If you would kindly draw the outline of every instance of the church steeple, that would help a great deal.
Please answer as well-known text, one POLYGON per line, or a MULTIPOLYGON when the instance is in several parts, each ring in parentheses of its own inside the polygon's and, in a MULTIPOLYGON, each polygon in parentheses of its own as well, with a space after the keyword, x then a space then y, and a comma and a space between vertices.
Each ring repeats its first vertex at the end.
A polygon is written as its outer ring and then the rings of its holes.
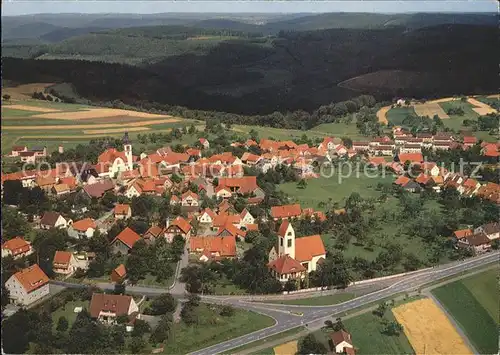
POLYGON ((126 160, 126 166, 127 170, 132 170, 133 168, 132 146, 128 133, 128 132, 125 132, 123 139, 123 143, 126 160))

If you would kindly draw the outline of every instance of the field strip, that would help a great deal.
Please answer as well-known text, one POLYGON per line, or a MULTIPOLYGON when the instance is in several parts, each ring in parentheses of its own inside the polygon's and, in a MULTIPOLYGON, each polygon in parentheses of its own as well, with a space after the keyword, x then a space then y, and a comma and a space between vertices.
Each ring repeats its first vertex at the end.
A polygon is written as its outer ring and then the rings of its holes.
POLYGON ((391 106, 386 106, 379 109, 376 114, 379 122, 387 125, 388 123, 387 117, 386 116, 387 112, 391 109, 391 106))
POLYGON ((127 110, 107 108, 89 108, 88 110, 82 111, 70 112, 48 113, 41 114, 35 115, 32 117, 41 118, 58 119, 81 120, 91 118, 100 118, 116 116, 130 116, 139 118, 170 118, 173 116, 161 114, 154 114, 142 112, 127 110))
POLYGON ((487 98, 491 98, 500 99, 500 94, 495 94, 491 95, 488 95, 487 98))
POLYGON ((496 113, 497 111, 490 106, 474 98, 468 98, 467 100, 470 104, 474 106, 473 111, 474 111, 480 115, 486 115, 490 113, 496 113))
POLYGON ((442 98, 428 101, 425 103, 441 103, 455 100, 459 100, 457 98, 453 97, 445 97, 447 98, 442 98))
POLYGON ((114 133, 126 132, 141 131, 146 131, 151 129, 148 127, 132 127, 128 128, 126 127, 124 128, 109 129, 103 130, 84 130, 83 133, 86 134, 96 134, 103 133, 101 134, 114 133))
POLYGON ((180 121, 179 119, 169 118, 167 119, 142 121, 127 123, 119 124, 121 123, 107 124, 88 124, 66 125, 57 125, 35 126, 12 126, 2 127, 3 130, 79 130, 88 129, 111 128, 116 128, 117 126, 126 127, 139 127, 143 126, 159 124, 168 123, 172 123, 180 121))
POLYGON ((439 104, 440 103, 432 102, 427 102, 423 104, 418 104, 414 105, 414 109, 417 115, 421 117, 426 116, 427 116, 432 119, 436 114, 440 119, 447 119, 451 118, 448 115, 439 104))
POLYGON ((13 105, 6 105, 2 107, 11 109, 34 112, 59 112, 62 110, 45 107, 43 107, 24 105, 20 105, 17 104, 13 105))
POLYGON ((392 311, 397 321, 403 325, 405 333, 416 354, 459 354, 463 355, 472 353, 471 349, 467 346, 464 340, 457 331, 446 315, 436 304, 432 299, 425 299, 415 301, 396 307, 392 311))

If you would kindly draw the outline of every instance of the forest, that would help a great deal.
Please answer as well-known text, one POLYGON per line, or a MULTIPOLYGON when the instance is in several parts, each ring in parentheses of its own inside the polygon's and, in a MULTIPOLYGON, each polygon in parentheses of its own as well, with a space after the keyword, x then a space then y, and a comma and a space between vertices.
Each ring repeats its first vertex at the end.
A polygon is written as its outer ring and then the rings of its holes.
POLYGON ((196 109, 252 115, 303 110, 310 112, 321 105, 350 99, 363 93, 372 95, 378 100, 389 100, 396 96, 410 96, 420 98, 442 97, 447 95, 492 93, 497 89, 496 77, 489 74, 497 69, 498 46, 490 46, 498 41, 498 29, 491 26, 463 25, 439 25, 412 30, 394 26, 384 29, 330 29, 314 31, 279 31, 275 37, 245 38, 254 36, 236 31, 202 30, 187 32, 179 27, 176 35, 172 27, 130 28, 74 37, 66 41, 53 44, 50 51, 34 52, 32 47, 24 47, 33 59, 44 55, 52 59, 50 52, 55 51, 68 60, 44 60, 4 58, 3 78, 21 83, 34 82, 71 83, 77 95, 95 102, 119 101, 138 107, 146 103, 186 107, 196 109), (190 39, 174 40, 174 36, 185 37, 192 34, 237 35, 239 39, 218 39, 209 44, 192 43, 190 39), (136 66, 100 61, 119 61, 132 55, 136 66), (373 76, 369 79, 377 85, 365 85, 365 74, 375 73, 384 72, 383 77, 373 76), (337 84, 357 77, 355 84, 341 87, 337 84), (409 73, 410 80, 400 84, 397 76, 409 73), (177 43, 152 50, 161 41, 177 43), (77 57, 86 59, 90 55, 94 61, 72 60, 77 57), (487 57, 480 53, 491 53, 487 57))

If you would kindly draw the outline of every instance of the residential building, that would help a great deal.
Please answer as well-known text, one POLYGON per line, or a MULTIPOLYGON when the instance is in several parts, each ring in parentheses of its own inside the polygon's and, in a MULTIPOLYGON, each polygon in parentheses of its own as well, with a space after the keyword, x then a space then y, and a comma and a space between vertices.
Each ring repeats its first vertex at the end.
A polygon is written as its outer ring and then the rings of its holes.
POLYGON ((49 295, 49 279, 48 277, 37 264, 21 270, 12 275, 6 282, 5 286, 9 292, 9 298, 15 303, 24 306, 28 306, 37 301, 49 295))
POLYGON ((195 193, 191 191, 186 191, 188 192, 183 193, 181 199, 181 205, 184 206, 188 207, 197 206, 199 205, 199 196, 195 193))
POLYGON ((56 251, 54 257, 52 266, 54 273, 62 274, 68 276, 73 274, 77 269, 78 265, 77 261, 72 252, 66 251, 56 251))
POLYGON ((164 231, 162 227, 156 226, 152 226, 144 233, 143 238, 148 244, 153 244, 156 240, 158 238, 162 236, 163 236, 164 231))
POLYGON ((138 241, 141 239, 140 235, 138 234, 130 228, 127 227, 115 237, 111 243, 112 251, 114 253, 120 253, 126 255, 134 245, 138 241))
POLYGON ((243 226, 256 223, 255 222, 255 219, 246 208, 240 213, 240 225, 243 226))
POLYGON ((466 235, 459 239, 458 238, 457 246, 461 248, 468 248, 473 249, 476 253, 480 253, 485 252, 491 249, 491 241, 483 231, 478 233, 470 234, 466 235))
POLYGON ((480 226, 474 230, 474 233, 484 233, 488 239, 492 241, 500 238, 500 223, 496 222, 492 223, 490 223, 480 226))
POLYGON ((121 264, 115 268, 111 273, 110 277, 112 282, 116 282, 115 283, 124 281, 126 277, 126 269, 124 264, 121 264))
POLYGON ((89 238, 93 237, 94 233, 97 228, 95 221, 91 218, 86 218, 81 220, 73 222, 73 223, 68 229, 68 233, 71 237, 80 238, 89 238))
POLYGON ((343 330, 330 333, 330 339, 332 347, 334 352, 338 354, 344 354, 353 355, 355 354, 352 339, 351 334, 343 330))
POLYGON ((116 204, 114 208, 114 216, 116 220, 126 220, 130 218, 132 213, 131 214, 131 209, 130 205, 126 204, 116 204))
POLYGON ((129 317, 129 321, 133 321, 135 318, 139 318, 139 309, 134 299, 130 296, 98 293, 94 293, 90 302, 90 316, 103 324, 112 325, 116 323, 117 317, 121 316, 125 316, 129 317))
POLYGON ((13 259, 19 259, 31 255, 34 251, 32 247, 30 242, 27 241, 20 237, 15 237, 7 241, 2 244, 2 258, 9 256, 13 256, 13 259))
POLYGON ((209 149, 210 145, 209 141, 205 138, 199 138, 199 142, 203 148, 204 149, 209 149))
POLYGON ((203 210, 198 217, 198 220, 200 223, 207 224, 211 225, 216 217, 217 215, 209 208, 207 208, 203 210))
POLYGON ((93 184, 88 184, 83 187, 83 190, 89 197, 100 198, 107 192, 114 191, 115 185, 112 180, 108 179, 105 179, 100 181, 93 184))
POLYGON ((189 253, 197 255, 200 261, 219 260, 226 258, 232 259, 236 257, 236 238, 233 236, 215 236, 207 237, 192 237, 189 242, 189 253))
POLYGON ((302 215, 302 210, 300 204, 290 204, 292 205, 272 206, 271 209, 271 217, 276 221, 280 219, 287 219, 300 218, 302 215))
POLYGON ((62 215, 56 212, 45 212, 41 219, 39 223, 41 229, 48 229, 55 228, 66 229, 70 224, 71 226, 72 222, 70 219, 66 220, 62 215))
POLYGON ((165 237, 168 242, 172 242, 173 238, 177 235, 181 235, 185 239, 189 239, 192 226, 183 217, 179 216, 171 223, 168 220, 164 233, 165 237))

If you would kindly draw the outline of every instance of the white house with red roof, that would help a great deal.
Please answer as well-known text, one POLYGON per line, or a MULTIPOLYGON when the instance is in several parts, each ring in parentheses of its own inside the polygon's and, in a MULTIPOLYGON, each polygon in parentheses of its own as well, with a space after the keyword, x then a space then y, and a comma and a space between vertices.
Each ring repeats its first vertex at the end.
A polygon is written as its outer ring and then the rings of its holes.
POLYGON ((7 241, 2 244, 2 258, 4 257, 11 256, 15 259, 19 259, 32 254, 33 252, 33 248, 29 242, 20 237, 15 237, 7 241))
POLYGON ((12 302, 20 305, 27 306, 37 301, 50 294, 49 289, 49 279, 48 277, 37 264, 21 270, 12 275, 6 282, 5 286, 9 292, 9 297, 12 302))
POLYGON ((240 226, 244 226, 255 223, 255 219, 250 213, 247 209, 243 209, 243 210, 240 214, 240 226))
POLYGON ((304 278, 306 274, 317 269, 317 265, 326 258, 326 252, 321 237, 317 235, 299 238, 296 238, 294 230, 290 222, 286 219, 281 225, 278 232, 278 237, 277 244, 271 250, 269 254, 269 262, 268 266, 276 278, 282 282, 286 282, 291 278, 295 279, 300 278, 304 278))
POLYGON ((181 205, 186 207, 189 206, 189 207, 194 206, 198 206, 199 204, 199 196, 195 193, 189 190, 189 191, 186 192, 182 194, 181 201, 181 205))
POLYGON ((138 241, 141 239, 140 235, 138 234, 130 228, 127 227, 115 237, 111 243, 113 253, 117 253, 119 252, 124 255, 126 255, 134 245, 138 241))
POLYGON ((206 224, 212 224, 217 215, 209 208, 207 208, 203 210, 198 217, 198 221, 201 223, 206 224))
POLYGON ((97 228, 95 221, 91 218, 86 218, 81 220, 73 222, 73 223, 68 229, 68 235, 75 238, 92 238, 97 228))
POLYGON ((77 261, 75 257, 72 252, 66 251, 56 251, 54 256, 53 263, 53 271, 56 273, 69 276, 75 272, 79 266, 77 261))
POLYGON ((210 145, 209 141, 205 138, 199 138, 199 141, 203 148, 204 149, 209 149, 210 145))

